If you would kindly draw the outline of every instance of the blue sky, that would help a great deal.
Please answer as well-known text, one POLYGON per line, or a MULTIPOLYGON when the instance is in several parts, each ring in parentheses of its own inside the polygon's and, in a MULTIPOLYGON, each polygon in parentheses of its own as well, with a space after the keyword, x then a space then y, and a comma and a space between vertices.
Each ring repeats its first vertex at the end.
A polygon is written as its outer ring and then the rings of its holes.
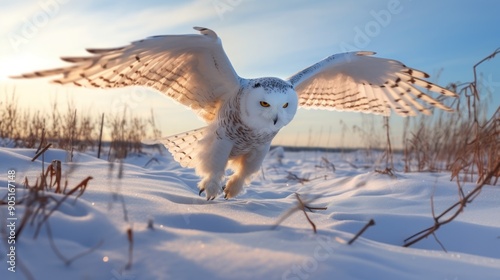
MULTIPOLYGON (((49 106, 54 99, 65 105, 68 99, 79 105, 83 112, 99 113, 124 104, 135 115, 148 114, 152 107, 165 136, 204 125, 192 113, 162 96, 146 90, 132 89, 106 91, 81 89, 65 86, 48 85, 47 80, 24 81, 10 80, 8 76, 30 71, 66 65, 58 57, 85 54, 84 48, 115 47, 152 35, 194 33, 193 26, 204 26, 215 30, 222 39, 224 47, 238 74, 246 78, 273 76, 285 78, 331 54, 358 49, 376 51, 378 56, 399 60, 410 66, 432 74, 430 80, 445 85, 451 82, 472 81, 472 66, 500 46, 500 1, 431 1, 401 0, 365 1, 305 1, 211 0, 185 1, 109 1, 44 0, 36 1, 1 1, 2 9, 0 39, 0 96, 2 100, 15 89, 19 102, 29 107, 49 106)), ((381 130, 380 119, 354 113, 310 111, 301 109, 291 124, 283 130, 276 139, 277 144, 303 144, 338 146, 363 144, 359 134, 353 133, 350 128, 373 123, 381 130), (342 134, 342 127, 349 128, 342 134)), ((484 78, 484 82, 493 94, 491 107, 496 108, 500 103, 500 59, 479 68, 484 78)), ((394 116, 394 139, 398 141, 401 118, 394 116)))

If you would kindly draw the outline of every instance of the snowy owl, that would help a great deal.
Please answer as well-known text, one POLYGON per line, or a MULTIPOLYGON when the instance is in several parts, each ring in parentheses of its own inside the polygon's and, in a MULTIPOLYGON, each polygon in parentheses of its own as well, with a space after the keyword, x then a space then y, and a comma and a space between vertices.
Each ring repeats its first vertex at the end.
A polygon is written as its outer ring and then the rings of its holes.
POLYGON ((252 79, 241 78, 237 75, 223 49, 220 39, 214 31, 206 28, 193 27, 202 34, 153 36, 134 42, 127 46, 107 49, 86 49, 93 56, 83 57, 62 57, 65 61, 73 64, 66 67, 20 75, 14 78, 30 78, 63 75, 52 82, 87 87, 110 88, 130 86, 143 86, 152 88, 191 108, 208 126, 155 141, 164 144, 182 166, 194 168, 201 180, 198 184, 200 196, 204 190, 208 201, 223 193, 226 199, 237 196, 259 169, 275 135, 293 119, 298 107, 370 113, 389 116, 392 110, 402 116, 412 116, 418 113, 430 114, 429 105, 448 111, 452 110, 423 91, 434 92, 447 96, 457 96, 453 92, 424 80, 429 77, 426 73, 410 68, 395 60, 373 57, 373 52, 363 51, 343 53, 330 56, 297 73, 286 79, 271 77, 252 79), (234 171, 226 182, 226 168, 234 171))

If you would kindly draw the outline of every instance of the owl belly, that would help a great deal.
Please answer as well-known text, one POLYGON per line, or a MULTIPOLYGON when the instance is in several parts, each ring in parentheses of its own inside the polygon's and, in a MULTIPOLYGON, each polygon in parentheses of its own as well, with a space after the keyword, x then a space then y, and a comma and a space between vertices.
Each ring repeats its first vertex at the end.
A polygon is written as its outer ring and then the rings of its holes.
POLYGON ((271 142, 277 132, 258 132, 254 131, 250 128, 241 123, 237 123, 226 127, 226 135, 233 143, 233 148, 230 154, 230 158, 235 157, 246 154, 267 144, 271 142))

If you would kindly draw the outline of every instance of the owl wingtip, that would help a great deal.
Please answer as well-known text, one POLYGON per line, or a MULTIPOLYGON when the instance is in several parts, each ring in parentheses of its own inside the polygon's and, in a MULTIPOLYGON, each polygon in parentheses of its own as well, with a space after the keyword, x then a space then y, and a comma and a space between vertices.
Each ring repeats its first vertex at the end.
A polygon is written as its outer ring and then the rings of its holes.
POLYGON ((355 55, 362 56, 369 56, 374 55, 377 53, 373 51, 359 51, 355 53, 357 54, 355 55))
POLYGON ((218 37, 216 33, 212 30, 208 28, 195 26, 195 27, 192 28, 200 32, 201 34, 206 35, 214 39, 216 39, 218 37))

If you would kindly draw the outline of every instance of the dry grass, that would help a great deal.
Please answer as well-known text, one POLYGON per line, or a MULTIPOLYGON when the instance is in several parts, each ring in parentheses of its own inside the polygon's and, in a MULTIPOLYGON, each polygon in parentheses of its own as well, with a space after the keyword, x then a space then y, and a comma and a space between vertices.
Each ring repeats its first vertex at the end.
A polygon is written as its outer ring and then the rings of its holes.
MULTIPOLYGON (((16 199, 16 205, 24 206, 24 213, 20 220, 19 225, 16 230, 15 237, 17 240, 24 233, 26 228, 30 226, 34 228, 34 234, 33 238, 36 239, 43 228, 46 230, 50 245, 56 256, 62 260, 68 266, 76 260, 94 251, 103 244, 102 240, 87 250, 68 256, 62 253, 53 238, 52 231, 49 220, 53 213, 58 210, 65 201, 72 198, 76 199, 83 195, 89 182, 93 178, 89 176, 73 187, 69 187, 68 180, 63 180, 60 160, 54 160, 45 170, 42 164, 42 170, 34 183, 25 178, 23 191, 19 193, 16 199)), ((22 272, 27 279, 35 279, 27 266, 18 261, 22 272)), ((8 204, 7 195, 0 200, 0 206, 8 204)), ((42 149, 35 157, 42 156, 46 149, 42 149)))
POLYGON ((144 119, 134 116, 129 112, 125 111, 120 114, 110 115, 104 115, 98 114, 93 115, 80 113, 73 103, 69 103, 66 110, 61 112, 57 103, 53 100, 50 110, 42 112, 38 110, 34 112, 26 109, 21 109, 14 92, 5 95, 5 99, 0 101, 0 146, 27 148, 35 148, 40 145, 45 145, 50 142, 56 148, 64 149, 68 151, 95 151, 98 147, 103 134, 107 135, 110 142, 107 152, 109 159, 124 158, 129 152, 142 153, 141 139, 145 137, 154 139, 161 138, 161 133, 156 126, 152 112, 149 119, 144 119))
MULTIPOLYGON (((435 112, 434 117, 421 117, 411 124, 409 119, 405 125, 404 137, 405 171, 441 171, 446 170, 452 172, 452 179, 464 182, 479 182, 494 169, 495 164, 500 157, 500 108, 496 108, 492 116, 488 115, 487 89, 483 88, 476 72, 479 65, 495 57, 500 51, 499 49, 476 64, 473 69, 474 78, 472 82, 459 85, 452 84, 448 87, 459 93, 459 98, 452 101, 452 105, 455 109, 455 113, 435 112)), ((487 184, 496 184, 500 175, 495 173, 487 184)))
MULTIPOLYGON (((23 184, 24 186, 23 191, 19 193, 16 199, 16 205, 24 207, 24 213, 21 218, 15 234, 17 240, 25 232, 27 227, 32 227, 34 230, 33 237, 35 240, 43 229, 46 231, 50 246, 54 253, 67 267, 80 258, 93 252, 105 243, 101 240, 86 250, 74 253, 70 256, 60 250, 53 237, 52 229, 50 223, 50 218, 55 212, 59 210, 64 203, 71 199, 75 200, 84 194, 89 183, 94 177, 88 176, 74 187, 69 187, 68 177, 76 170, 70 169, 63 174, 61 161, 53 160, 45 169, 44 153, 53 145, 49 143, 42 148, 40 144, 36 153, 31 161, 35 161, 40 156, 42 160, 41 171, 34 181, 25 177, 23 184)), ((128 253, 128 261, 124 269, 130 269, 133 263, 133 231, 131 227, 126 230, 127 238, 129 242, 128 253)), ((27 279, 35 279, 29 269, 19 261, 19 265, 20 269, 27 279)), ((0 206, 9 205, 7 195, 0 200, 0 206)), ((123 209, 124 211, 124 220, 128 221, 125 207, 125 203, 122 196, 123 209)))

